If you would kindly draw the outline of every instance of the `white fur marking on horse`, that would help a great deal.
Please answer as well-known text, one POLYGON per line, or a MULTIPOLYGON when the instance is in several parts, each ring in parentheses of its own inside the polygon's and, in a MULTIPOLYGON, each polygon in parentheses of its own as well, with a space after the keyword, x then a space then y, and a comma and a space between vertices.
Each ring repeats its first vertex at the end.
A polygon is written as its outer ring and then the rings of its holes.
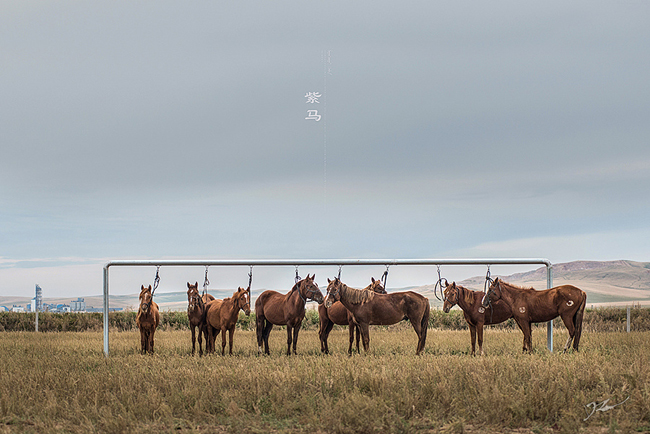
POLYGON ((482 306, 478 308, 478 312, 480 313, 484 313, 485 312, 485 308, 483 308, 482 306))
POLYGON ((573 306, 574 303, 573 300, 569 300, 566 304, 570 307, 573 306))
POLYGON ((519 310, 519 312, 523 314, 524 313, 526 312, 526 308, 524 307, 520 307, 519 310))

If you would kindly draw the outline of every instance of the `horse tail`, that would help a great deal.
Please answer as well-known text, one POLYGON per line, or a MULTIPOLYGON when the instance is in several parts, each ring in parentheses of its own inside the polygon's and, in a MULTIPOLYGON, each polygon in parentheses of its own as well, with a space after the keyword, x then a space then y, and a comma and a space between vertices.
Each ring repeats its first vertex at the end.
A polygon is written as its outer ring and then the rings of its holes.
POLYGON ((426 299, 426 303, 424 312, 422 317, 420 327, 421 325, 421 335, 418 344, 418 349, 417 353, 419 354, 425 347, 428 328, 430 312, 430 305, 428 299, 426 299))
POLYGON ((574 321, 575 331, 574 336, 573 347, 577 352, 578 348, 582 330, 582 326, 584 314, 584 312, 586 305, 586 294, 583 290, 582 293, 583 299, 574 317, 574 321))

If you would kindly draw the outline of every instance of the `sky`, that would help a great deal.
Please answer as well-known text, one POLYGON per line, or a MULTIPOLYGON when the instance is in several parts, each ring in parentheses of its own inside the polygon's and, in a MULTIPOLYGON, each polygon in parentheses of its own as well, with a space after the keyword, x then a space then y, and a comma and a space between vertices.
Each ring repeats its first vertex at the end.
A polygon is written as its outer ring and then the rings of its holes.
MULTIPOLYGON (((650 260, 650 55, 650 2, 632 0, 590 2, 438 1, 158 1, 154 2, 9 0, 0 3, 0 296, 32 296, 38 282, 46 297, 101 294, 103 264, 116 259, 362 259, 547 257, 553 263, 581 260, 650 260)), ((119 271, 112 292, 132 293, 153 279, 154 269, 119 271)), ((204 269, 170 270, 161 290, 182 290, 186 280, 202 280, 204 269)), ((394 285, 432 283, 435 272, 409 270, 395 274, 394 285)), ((294 269, 278 269, 256 282, 263 287, 291 284, 294 269)), ((219 286, 247 278, 247 269, 222 270, 219 286)), ((333 270, 302 270, 316 273, 321 287, 333 270)), ((452 271, 459 278, 485 272, 467 268, 452 271)), ((364 270, 378 277, 384 270, 364 270)))

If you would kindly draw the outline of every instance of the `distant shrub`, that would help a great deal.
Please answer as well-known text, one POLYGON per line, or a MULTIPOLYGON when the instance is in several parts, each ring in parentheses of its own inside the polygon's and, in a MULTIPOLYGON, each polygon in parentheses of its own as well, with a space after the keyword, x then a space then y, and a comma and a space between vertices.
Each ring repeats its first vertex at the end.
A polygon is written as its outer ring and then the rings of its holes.
MULTIPOLYGON (((59 313, 41 312, 39 316, 39 332, 61 332, 98 331, 103 329, 103 313, 59 313)), ((626 331, 626 308, 614 307, 603 307, 584 311, 583 330, 587 332, 626 331)), ((467 330, 468 326, 461 310, 455 309, 447 313, 437 309, 430 309, 429 328, 452 330, 467 330)), ((35 313, 0 312, 0 331, 35 331, 35 313)), ((187 330, 189 325, 186 311, 161 311, 160 329, 165 330, 187 330)), ((131 311, 109 312, 109 329, 119 331, 127 331, 136 330, 136 312, 131 311)), ((631 331, 650 331, 650 308, 631 308, 631 331)), ((313 330, 319 328, 319 316, 316 309, 307 309, 302 325, 303 330, 313 330)), ((253 311, 248 317, 240 310, 237 327, 242 330, 256 330, 256 317, 253 311)), ((500 324, 488 326, 501 329, 517 329, 517 325, 512 318, 500 324)), ((563 321, 559 317, 554 320, 554 327, 564 328, 563 321)))

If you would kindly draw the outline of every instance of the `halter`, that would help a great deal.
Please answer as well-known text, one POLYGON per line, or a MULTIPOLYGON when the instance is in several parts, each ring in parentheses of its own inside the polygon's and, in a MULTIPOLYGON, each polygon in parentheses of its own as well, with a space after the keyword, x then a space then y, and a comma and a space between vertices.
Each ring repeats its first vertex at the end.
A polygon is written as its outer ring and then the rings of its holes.
POLYGON ((198 302, 196 303, 202 310, 204 306, 205 305, 202 298, 201 294, 198 293, 198 288, 195 296, 194 293, 191 297, 193 298, 196 297, 198 300, 198 302))
MULTIPOLYGON (((305 303, 309 300, 314 301, 313 294, 315 294, 318 290, 319 289, 315 290, 311 288, 310 288, 305 295, 305 297, 304 298, 301 292, 302 282, 303 281, 299 281, 296 285, 298 293, 300 297, 303 301, 305 303)), ((317 282, 316 284, 314 281, 314 285, 318 288, 317 282)))
POLYGON ((337 288, 335 292, 329 292, 328 290, 328 295, 330 295, 334 296, 338 294, 339 294, 341 287, 342 283, 339 278, 334 278, 336 279, 332 282, 337 282, 339 283, 339 287, 338 285, 337 288))

